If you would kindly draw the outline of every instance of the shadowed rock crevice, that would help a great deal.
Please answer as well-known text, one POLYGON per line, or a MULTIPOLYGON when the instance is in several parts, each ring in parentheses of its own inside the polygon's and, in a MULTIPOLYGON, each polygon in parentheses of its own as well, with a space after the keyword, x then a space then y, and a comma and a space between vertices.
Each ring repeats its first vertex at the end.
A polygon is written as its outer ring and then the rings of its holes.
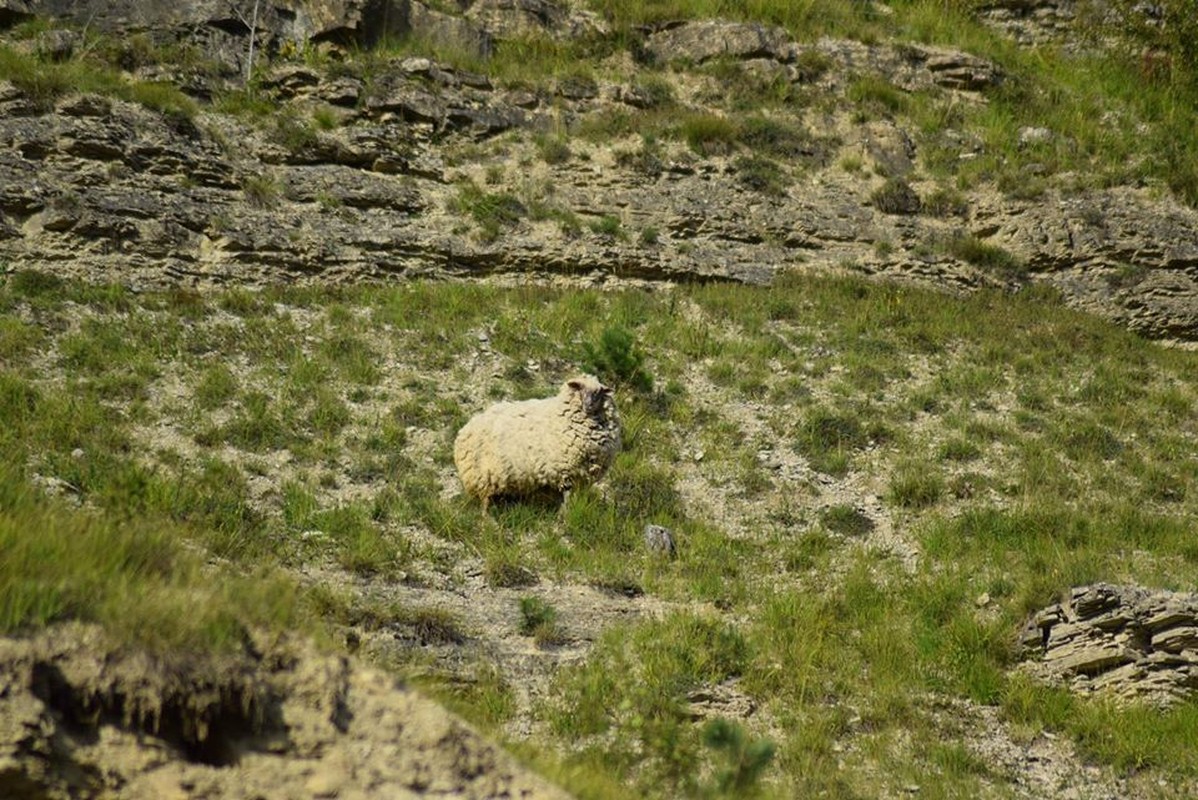
POLYGON ((169 661, 110 645, 96 627, 69 623, 28 639, 0 639, 0 794, 20 799, 119 797, 135 800, 187 796, 238 798, 289 796, 401 796, 563 798, 562 792, 523 771, 508 756, 439 706, 397 685, 394 679, 340 657, 317 653, 310 644, 282 642, 264 648, 264 655, 176 657, 169 661))
POLYGON ((87 686, 71 680, 54 661, 37 661, 31 668, 30 692, 57 714, 62 723, 80 740, 94 744, 102 727, 111 726, 158 738, 176 750, 188 761, 217 767, 232 766, 238 762, 243 744, 261 736, 285 736, 286 731, 279 714, 279 702, 243 676, 221 676, 183 680, 173 687, 170 680, 161 680, 163 686, 151 687, 155 679, 147 675, 143 685, 132 690, 125 685, 127 679, 115 680, 107 686, 87 686))

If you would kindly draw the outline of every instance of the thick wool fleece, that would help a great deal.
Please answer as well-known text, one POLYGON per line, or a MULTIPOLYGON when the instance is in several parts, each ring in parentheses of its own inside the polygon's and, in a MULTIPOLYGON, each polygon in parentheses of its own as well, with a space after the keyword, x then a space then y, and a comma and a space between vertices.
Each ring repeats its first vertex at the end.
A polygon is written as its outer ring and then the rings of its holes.
POLYGON ((620 424, 610 390, 592 376, 581 376, 567 381, 555 397, 496 404, 472 418, 459 432, 454 445, 454 460, 466 492, 482 500, 485 507, 496 496, 527 496, 545 489, 562 491, 599 480, 610 466, 621 446, 620 424))

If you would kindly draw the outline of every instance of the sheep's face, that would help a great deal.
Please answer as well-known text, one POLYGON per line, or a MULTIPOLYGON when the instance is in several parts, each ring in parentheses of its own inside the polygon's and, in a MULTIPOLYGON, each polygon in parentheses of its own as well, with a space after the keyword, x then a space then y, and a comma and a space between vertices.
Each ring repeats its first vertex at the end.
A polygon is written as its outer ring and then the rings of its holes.
POLYGON ((599 417, 604 416, 606 403, 611 394, 611 389, 601 383, 595 378, 591 376, 582 376, 567 381, 566 389, 577 396, 579 404, 588 416, 599 417))

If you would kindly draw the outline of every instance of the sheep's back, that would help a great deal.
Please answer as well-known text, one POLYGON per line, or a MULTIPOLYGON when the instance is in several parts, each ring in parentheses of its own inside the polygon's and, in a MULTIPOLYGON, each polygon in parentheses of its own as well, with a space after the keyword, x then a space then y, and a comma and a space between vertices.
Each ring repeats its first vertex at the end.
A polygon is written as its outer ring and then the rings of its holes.
POLYGON ((459 474, 468 492, 481 497, 528 491, 551 484, 554 471, 561 468, 562 428, 555 398, 496 404, 475 416, 461 429, 455 442, 454 455, 459 474))
POLYGON ((525 493, 544 488, 562 489, 580 483, 598 480, 610 465, 620 445, 619 429, 613 406, 606 426, 554 398, 495 404, 474 417, 461 429, 455 442, 455 462, 467 492, 480 497, 525 493))

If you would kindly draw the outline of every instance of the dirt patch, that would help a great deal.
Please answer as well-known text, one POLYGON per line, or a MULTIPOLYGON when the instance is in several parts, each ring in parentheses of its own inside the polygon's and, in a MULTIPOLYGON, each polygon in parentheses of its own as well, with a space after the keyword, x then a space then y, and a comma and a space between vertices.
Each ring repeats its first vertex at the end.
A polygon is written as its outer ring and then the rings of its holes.
POLYGON ((1013 798, 1081 797, 1104 800, 1142 795, 1126 777, 1119 776, 1114 770, 1084 762, 1071 742, 1046 731, 1034 732, 1019 731, 1003 718, 998 709, 964 700, 940 697, 932 700, 934 718, 945 733, 952 736, 983 762, 1013 798))
POLYGON ((346 635, 360 641, 361 655, 369 661, 405 674, 471 683, 482 665, 496 666, 514 695, 515 711, 504 727, 507 733, 520 739, 529 737, 535 725, 534 706, 545 697, 559 669, 583 662, 603 632, 614 625, 631 624, 646 618, 660 618, 676 606, 639 593, 632 595, 585 585, 538 580, 532 585, 515 588, 489 586, 477 564, 453 588, 434 588, 381 583, 354 577, 337 570, 309 570, 304 578, 339 587, 355 596, 397 603, 401 607, 445 613, 454 625, 452 636, 427 635, 416 626, 399 622, 374 631, 359 627, 346 629, 346 635), (521 631, 520 598, 535 597, 556 610, 557 620, 552 643, 538 643, 533 636, 521 631))
POLYGON ((165 660, 113 648, 96 628, 72 623, 43 633, 33 639, 0 639, 0 784, 12 800, 97 797, 150 798, 370 797, 565 798, 567 794, 522 769, 517 762, 458 718, 383 673, 297 643, 246 643, 245 653, 236 656, 165 660))

